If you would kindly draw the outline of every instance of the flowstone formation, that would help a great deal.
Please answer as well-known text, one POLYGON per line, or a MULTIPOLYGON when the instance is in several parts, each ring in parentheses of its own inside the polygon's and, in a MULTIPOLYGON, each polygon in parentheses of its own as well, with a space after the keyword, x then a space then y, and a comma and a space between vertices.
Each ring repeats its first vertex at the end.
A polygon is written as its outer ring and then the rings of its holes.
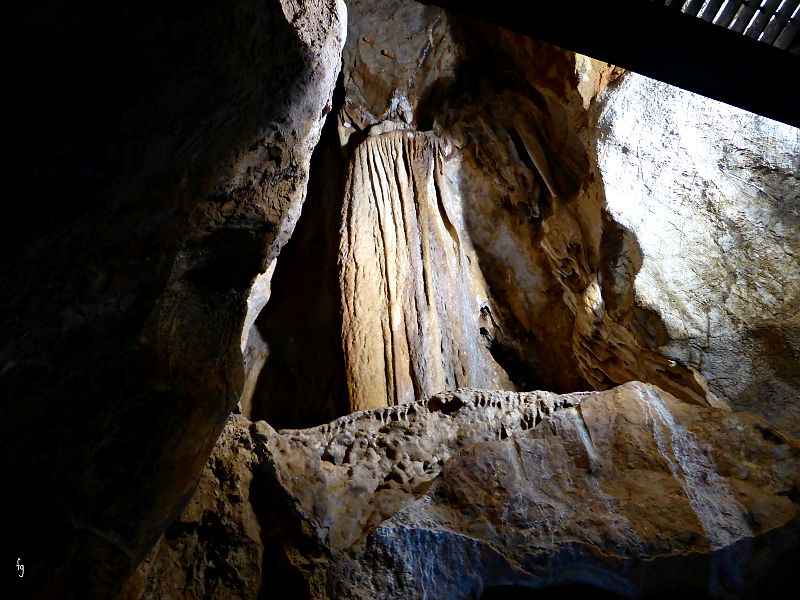
POLYGON ((558 395, 546 392, 522 393, 465 389, 433 396, 429 401, 359 412, 312 429, 275 431, 264 422, 250 423, 241 416, 232 416, 203 476, 200 488, 182 517, 171 526, 147 564, 149 579, 140 598, 258 598, 280 593, 317 599, 476 599, 496 586, 544 587, 579 583, 634 599, 673 593, 717 598, 768 597, 780 590, 788 574, 784 568, 800 549, 800 446, 757 415, 690 405, 653 386, 634 381, 605 392, 558 395))
POLYGON ((514 389, 505 372, 494 360, 484 337, 494 328, 489 310, 489 293, 464 226, 459 204, 447 193, 453 183, 446 181, 441 143, 435 134, 401 129, 366 138, 355 150, 349 184, 345 194, 339 263, 343 306, 342 331, 350 405, 353 410, 409 403, 442 390, 467 387, 514 389))
POLYGON ((307 216, 300 220, 297 243, 276 267, 274 301, 255 321, 253 352, 253 394, 241 406, 246 415, 288 427, 319 424, 351 410, 402 403, 461 386, 566 392, 606 388, 635 379, 651 382, 685 400, 700 405, 722 405, 695 368, 664 356, 650 339, 663 329, 659 316, 635 304, 632 280, 607 285, 609 266, 620 261, 620 227, 605 210, 602 177, 594 161, 594 103, 621 76, 618 69, 530 39, 407 0, 351 0, 336 111, 315 157, 307 216))

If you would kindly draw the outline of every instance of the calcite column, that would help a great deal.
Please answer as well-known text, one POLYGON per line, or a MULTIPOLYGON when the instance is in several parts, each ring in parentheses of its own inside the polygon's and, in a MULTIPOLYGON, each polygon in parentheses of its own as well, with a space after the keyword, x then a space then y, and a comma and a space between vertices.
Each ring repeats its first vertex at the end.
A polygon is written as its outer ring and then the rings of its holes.
POLYGON ((478 268, 477 259, 462 225, 459 198, 445 172, 441 145, 435 134, 398 130, 367 138, 354 152, 344 204, 339 261, 343 311, 343 343, 351 410, 406 403, 441 391, 464 386, 509 389, 511 382, 489 353, 491 321, 486 286, 478 268))

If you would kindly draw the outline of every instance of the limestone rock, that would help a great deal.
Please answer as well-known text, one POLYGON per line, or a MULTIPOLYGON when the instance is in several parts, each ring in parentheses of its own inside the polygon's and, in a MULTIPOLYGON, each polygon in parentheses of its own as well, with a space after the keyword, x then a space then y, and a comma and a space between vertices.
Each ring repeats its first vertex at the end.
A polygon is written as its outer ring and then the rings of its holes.
POLYGON ((458 197, 452 196, 443 168, 444 150, 434 134, 398 130, 365 139, 355 151, 345 197, 339 262, 343 305, 342 333, 351 410, 408 403, 444 390, 462 387, 509 388, 512 384, 491 355, 487 338, 494 329, 490 319, 488 292, 464 226, 458 197))
POLYGON ((328 110, 341 62, 346 12, 341 0, 254 0, 159 7, 124 0, 111 6, 19 5, 2 18, 3 114, 16 115, 3 135, 13 155, 5 196, 16 206, 1 219, 0 378, 0 421, 4 426, 0 468, 17 487, 2 515, 3 542, 26 562, 25 590, 14 596, 111 598, 188 499, 230 409, 237 404, 243 383, 241 338, 251 282, 276 256, 294 228, 304 196, 310 158, 328 110))
POLYGON ((428 492, 377 528, 355 560, 360 571, 352 588, 364 594, 362 581, 381 582, 374 591, 392 590, 395 598, 470 598, 494 586, 542 587, 550 585, 585 584, 626 597, 659 596, 668 593, 734 598, 759 593, 771 595, 782 588, 760 589, 769 576, 788 583, 792 548, 796 554, 800 531, 795 493, 800 469, 798 446, 754 416, 692 407, 653 387, 636 382, 584 398, 579 406, 555 413, 534 429, 504 440, 476 444, 455 454, 428 492))
POLYGON ((624 300, 633 284, 619 289, 604 285, 605 264, 617 259, 606 247, 617 226, 606 217, 601 177, 593 159, 592 101, 619 77, 618 69, 524 37, 408 1, 356 0, 350 4, 349 40, 343 55, 344 103, 339 115, 341 141, 351 156, 351 183, 345 195, 342 250, 338 259, 342 273, 344 354, 352 409, 404 402, 463 385, 527 389, 545 388, 563 392, 607 388, 633 379, 651 382, 690 402, 719 404, 696 371, 667 358, 641 340, 625 319, 624 300), (435 233, 421 221, 368 217, 361 209, 397 195, 403 205, 440 206, 441 224, 466 252, 458 268, 440 245, 432 244, 423 261, 449 267, 449 276, 432 278, 389 239, 385 256, 380 236, 425 240, 435 233), (452 311, 437 310, 438 325, 427 326, 423 310, 392 296, 415 287, 439 292, 452 311), (433 156, 411 165, 411 152, 390 151, 390 140, 398 144, 404 133, 433 156), (403 190, 403 177, 421 184, 403 190), (383 295, 387 306, 377 308, 383 295))
POLYGON ((608 209, 615 220, 623 226, 626 250, 609 267, 608 283, 630 287, 641 310, 632 321, 631 330, 647 331, 646 313, 658 315, 663 324, 650 341, 650 346, 676 362, 694 368, 705 376, 712 392, 736 408, 758 412, 796 436, 800 431, 800 277, 800 130, 631 73, 620 85, 602 96, 596 139, 598 162, 603 178, 608 209))
POLYGON ((262 584, 260 575, 264 552, 260 526, 251 495, 252 467, 255 458, 252 439, 264 441, 264 421, 252 424, 239 414, 229 419, 202 473, 198 487, 189 503, 178 519, 169 526, 148 560, 140 567, 141 581, 127 584, 126 594, 129 599, 207 598, 256 597, 262 584))
MULTIPOLYGON (((155 591, 158 578, 187 581, 181 564, 196 564, 195 549, 214 556, 218 573, 238 567, 237 581, 261 580, 260 586, 241 588, 237 598, 273 593, 312 598, 475 598, 497 586, 543 587, 579 583, 631 597, 676 593, 716 598, 772 597, 791 574, 791 559, 800 549, 798 489, 800 482, 800 446, 758 416, 687 404, 650 385, 634 382, 603 392, 567 395, 459 390, 407 405, 360 412, 312 429, 275 431, 264 425, 231 422, 203 478, 218 488, 202 486, 190 507, 201 505, 223 516, 225 525, 219 536, 197 542, 195 528, 202 520, 196 508, 187 509, 153 563, 149 588, 155 591), (254 538, 241 535, 257 520, 266 548, 281 549, 267 561, 242 561, 243 551, 254 538), (253 473, 249 497, 253 510, 231 502, 229 480, 246 481, 248 468, 253 473), (223 453, 236 463, 226 467, 233 477, 211 476, 223 453)), ((230 588, 204 588, 208 598, 224 597, 230 588)))
POLYGON ((521 393, 465 389, 434 396, 428 401, 356 413, 339 419, 330 424, 307 430, 285 430, 270 441, 269 448, 278 481, 298 503, 301 513, 311 516, 316 528, 316 536, 334 553, 350 550, 378 525, 410 502, 437 477, 448 460, 458 449, 487 440, 498 439, 533 427, 553 411, 576 404, 580 395, 559 396, 545 392, 521 393))

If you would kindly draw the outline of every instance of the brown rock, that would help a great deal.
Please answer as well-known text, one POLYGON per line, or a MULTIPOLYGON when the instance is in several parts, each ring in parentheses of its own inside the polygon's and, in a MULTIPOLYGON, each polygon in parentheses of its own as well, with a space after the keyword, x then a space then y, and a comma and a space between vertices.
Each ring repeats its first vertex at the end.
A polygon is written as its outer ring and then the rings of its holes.
POLYGON ((415 133, 400 129, 368 138, 355 150, 343 210, 342 238, 339 258, 343 304, 342 333, 351 410, 408 403, 441 391, 466 386, 507 389, 512 385, 489 351, 490 319, 488 292, 463 224, 458 199, 450 195, 443 167, 443 152, 434 133, 415 133))
MULTIPOLYGON (((689 405, 654 387, 636 381, 606 392, 566 395, 461 390, 433 397, 429 402, 364 411, 312 429, 271 432, 250 451, 232 449, 246 437, 246 422, 230 423, 203 479, 213 485, 203 485, 190 506, 201 504, 211 513, 224 515, 224 531, 198 544, 191 528, 163 542, 148 585, 154 599, 160 597, 159 579, 187 581, 187 570, 175 564, 198 564, 198 555, 223 557, 216 569, 239 568, 236 581, 262 581, 239 589, 242 598, 255 597, 258 589, 314 598, 473 598, 496 585, 538 586, 582 584, 632 597, 670 592, 729 598, 748 597, 759 585, 766 596, 788 575, 786 559, 800 549, 797 490, 800 473, 800 446, 758 416, 689 405), (241 561, 242 531, 258 522, 267 549, 282 549, 270 557, 270 565, 241 561), (254 473, 249 497, 253 510, 232 502, 223 472, 246 480, 248 468, 254 473), (233 462, 220 471, 220 460, 233 462)), ((188 508, 178 523, 202 523, 202 517, 188 508)), ((224 597, 230 588, 211 589, 206 582, 207 597, 224 597)))
POLYGON ((629 311, 629 327, 658 352, 703 374, 712 392, 738 409, 764 414, 773 424, 797 436, 800 432, 800 282, 798 264, 800 246, 800 130, 707 98, 631 73, 620 85, 605 93, 596 107, 598 118, 596 141, 598 160, 605 182, 607 208, 619 225, 627 251, 607 266, 605 283, 629 288, 640 310, 629 311), (657 316, 661 326, 652 332, 653 315, 657 316))
POLYGON ((178 519, 168 527, 157 547, 153 563, 141 565, 136 574, 146 574, 145 580, 130 595, 131 600, 140 598, 149 600, 179 598, 256 598, 262 585, 261 573, 264 551, 259 521, 256 515, 251 489, 255 456, 252 452, 253 442, 265 439, 264 422, 250 423, 241 416, 233 416, 228 421, 201 476, 198 488, 178 519))
MULTIPOLYGON (((590 103, 619 76, 619 70, 500 29, 401 0, 385 3, 357 0, 350 4, 349 32, 353 40, 376 31, 378 45, 401 39, 392 66, 363 44, 347 44, 344 53, 345 97, 339 134, 351 153, 351 183, 345 198, 343 254, 339 258, 343 280, 345 359, 352 408, 403 402, 462 385, 488 386, 475 378, 479 371, 466 355, 489 347, 493 360, 509 377, 495 376, 493 387, 566 391, 607 388, 634 379, 652 382, 684 399, 698 404, 719 403, 696 372, 662 356, 631 330, 628 314, 635 311, 631 283, 621 290, 605 285, 606 264, 617 259, 609 251, 617 225, 605 215, 602 181, 594 161, 590 103), (461 244, 469 242, 469 265, 454 266, 434 244, 429 251, 431 264, 448 266, 454 282, 483 279, 482 283, 438 286, 449 305, 465 291, 479 300, 471 306, 456 300, 458 311, 439 311, 440 324, 430 331, 464 328, 472 334, 456 337, 443 332, 445 342, 467 367, 462 378, 439 378, 433 363, 406 356, 404 322, 415 323, 414 310, 392 298, 390 266, 379 277, 382 249, 361 247, 358 259, 346 255, 350 232, 372 228, 348 214, 348 207, 367 205, 394 187, 393 178, 409 169, 420 183, 433 176, 436 186, 422 185, 404 191, 400 205, 439 206, 461 244), (401 151, 374 153, 372 137, 396 130, 427 135, 430 157, 415 166, 401 151), (352 272, 359 272, 362 263, 374 265, 375 274, 363 276, 364 306, 356 307, 352 272), (367 298, 387 294, 396 314, 381 320, 367 298), (393 334, 398 342, 383 344, 393 334), (361 397, 375 397, 363 404, 361 397)), ((382 222, 383 230, 412 239, 431 236, 412 221, 382 222)), ((425 272, 416 267, 398 280, 401 288, 424 286, 425 272)), ((458 372, 458 361, 443 360, 444 372, 458 372)), ((433 338, 426 352, 437 352, 433 338)))

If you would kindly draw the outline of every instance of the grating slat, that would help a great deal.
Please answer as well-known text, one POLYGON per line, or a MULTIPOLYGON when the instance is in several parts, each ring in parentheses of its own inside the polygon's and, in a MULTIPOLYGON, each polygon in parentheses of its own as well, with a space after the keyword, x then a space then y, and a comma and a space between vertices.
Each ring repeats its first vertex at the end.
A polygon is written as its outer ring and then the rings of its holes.
POLYGON ((800 0, 787 0, 780 8, 774 20, 768 24, 760 41, 771 44, 775 43, 777 39, 788 23, 792 15, 796 10, 800 4, 800 0))
POLYGON ((782 2, 782 0, 766 0, 756 17, 745 31, 745 35, 757 39, 759 38, 782 2))
POLYGON ((740 9, 744 8, 746 0, 730 0, 716 20, 714 22, 718 25, 727 28, 730 26, 740 9))
POLYGON ((716 16, 724 2, 724 0, 711 0, 706 6, 704 10, 700 14, 700 18, 706 21, 713 22, 713 20, 716 16))
POLYGON ((687 15, 736 32, 783 50, 800 53, 800 0, 650 0, 650 2, 661 5, 672 11, 679 11, 687 15))
POLYGON ((672 0, 671 4, 668 7, 674 10, 682 10, 682 9, 688 0, 672 0))
POLYGON ((794 41, 798 37, 798 33, 800 33, 800 13, 795 15, 794 15, 792 19, 776 40, 774 44, 777 48, 784 50, 790 50, 794 41))
POLYGON ((738 14, 730 29, 739 33, 744 33, 744 31, 747 27, 761 4, 761 0, 749 0, 738 14))
POLYGON ((688 4, 687 4, 683 10, 684 13, 691 16, 696 16, 699 11, 704 3, 704 0, 689 0, 688 4))

